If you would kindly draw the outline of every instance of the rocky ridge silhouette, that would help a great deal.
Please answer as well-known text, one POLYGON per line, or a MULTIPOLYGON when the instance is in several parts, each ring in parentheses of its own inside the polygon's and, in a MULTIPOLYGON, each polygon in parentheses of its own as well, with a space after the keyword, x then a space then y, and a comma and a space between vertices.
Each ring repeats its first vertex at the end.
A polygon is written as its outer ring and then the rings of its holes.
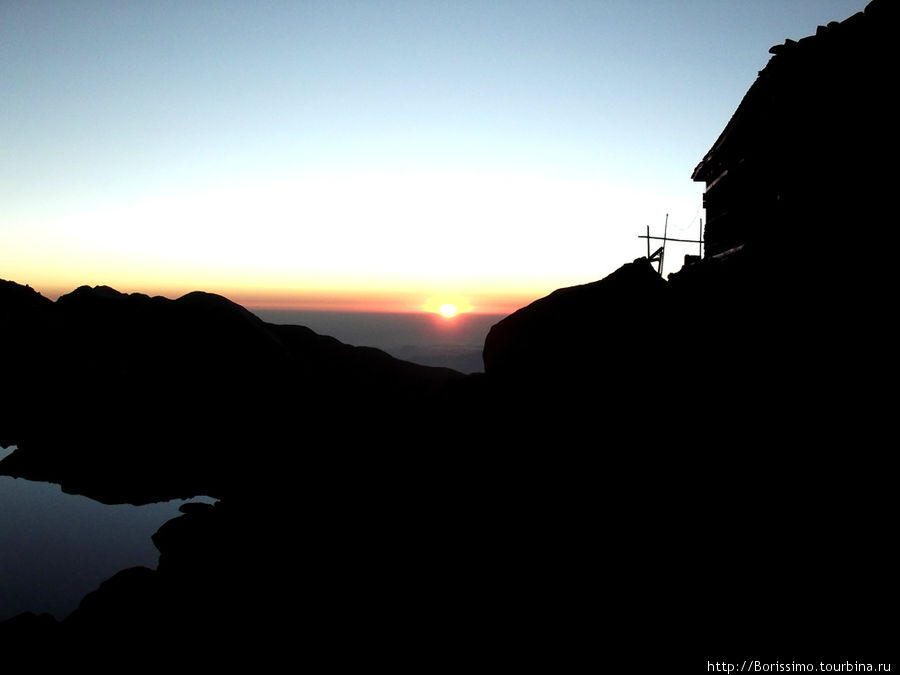
POLYGON ((203 634, 250 644, 288 645, 299 620, 311 645, 354 663, 348 640, 374 659, 405 658, 408 665, 458 645, 463 662, 490 636, 495 648, 533 655, 528 645, 540 635, 547 658, 590 629, 581 613, 585 601, 616 609, 614 625, 604 625, 625 647, 641 641, 628 627, 663 597, 673 620, 696 626, 692 639, 714 655, 753 641, 771 651, 840 649, 855 654, 883 647, 888 629, 881 602, 888 580, 885 533, 888 494, 883 453, 866 445, 875 397, 858 394, 855 352, 866 337, 829 314, 798 312, 792 290, 806 274, 797 266, 778 267, 749 247, 723 259, 707 260, 663 281, 646 259, 638 259, 598 282, 560 290, 510 315, 492 328, 485 342, 485 374, 472 376, 400 362, 376 350, 350 347, 301 327, 271 326, 218 295, 192 294, 174 301, 87 287, 52 303, 18 285, 3 284, 3 318, 14 317, 22 331, 6 331, 4 353, 16 355, 4 438, 21 444, 0 466, 2 473, 60 482, 65 488, 108 501, 141 501, 207 493, 220 499, 215 505, 189 504, 153 537, 161 553, 157 570, 125 570, 91 594, 61 623, 28 614, 0 624, 8 634, 99 648, 113 634, 138 647, 158 638, 177 617, 194 616, 186 650, 203 634), (837 572, 855 575, 852 587, 832 583, 837 572), (831 370, 819 374, 820 355, 829 354, 831 370), (780 602, 792 606, 791 613, 772 611, 780 602), (466 424, 439 424, 449 416, 466 424))
POLYGON ((246 662, 277 667, 285 658, 332 668, 387 665, 396 670, 527 667, 569 671, 586 660, 615 672, 752 659, 783 663, 890 662, 896 629, 893 559, 893 400, 889 393, 897 371, 891 312, 896 282, 885 260, 848 249, 848 237, 891 218, 890 171, 878 170, 896 142, 887 83, 895 42, 897 2, 874 0, 862 13, 780 46, 693 177, 706 181, 711 210, 723 218, 706 233, 715 253, 663 281, 645 258, 633 261, 600 281, 557 291, 495 324, 485 342, 483 376, 405 364, 375 350, 351 347, 303 328, 267 325, 224 298, 198 293, 174 301, 100 288, 78 290, 54 303, 13 282, 0 282, 0 352, 6 357, 0 440, 20 444, 0 465, 4 473, 50 480, 102 500, 136 502, 206 493, 220 499, 214 506, 190 505, 157 532, 158 569, 125 570, 102 585, 63 621, 28 614, 0 624, 11 650, 73 653, 192 654, 201 665, 246 662))
POLYGON ((302 327, 267 324, 243 308, 217 295, 195 292, 174 300, 137 294, 124 295, 107 287, 82 287, 53 303, 27 288, 5 281, 1 291, 5 330, 2 347, 10 365, 6 380, 2 439, 21 448, 3 463, 6 473, 62 483, 63 487, 104 501, 137 503, 205 493, 219 497, 232 488, 241 453, 247 448, 290 436, 293 428, 305 435, 361 433, 365 425, 377 425, 394 410, 422 408, 444 383, 463 377, 457 372, 405 363, 373 348, 350 346, 302 327), (346 428, 347 416, 359 415, 359 429, 346 428))

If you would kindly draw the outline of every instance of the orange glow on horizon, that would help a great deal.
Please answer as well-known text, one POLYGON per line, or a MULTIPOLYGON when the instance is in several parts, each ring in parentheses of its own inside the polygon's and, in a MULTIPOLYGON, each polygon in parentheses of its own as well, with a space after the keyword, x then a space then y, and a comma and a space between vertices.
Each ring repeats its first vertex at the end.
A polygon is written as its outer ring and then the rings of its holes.
POLYGON ((11 278, 10 281, 30 286, 45 297, 54 301, 81 286, 94 286, 105 285, 123 293, 138 293, 175 299, 194 291, 201 291, 220 295, 249 309, 388 313, 430 313, 447 316, 441 305, 454 305, 454 317, 465 313, 507 315, 528 304, 545 293, 517 292, 506 290, 496 292, 470 293, 465 297, 452 294, 435 294, 422 301, 423 293, 389 288, 354 289, 348 288, 284 288, 241 286, 230 284, 204 283, 147 282, 85 278, 67 284, 65 280, 35 280, 11 278))
POLYGON ((528 278, 475 275, 457 278, 443 272, 404 274, 392 271, 369 274, 362 270, 351 273, 306 271, 275 266, 262 271, 249 265, 207 264, 202 261, 174 260, 162 265, 154 258, 134 259, 108 251, 69 253, 61 248, 41 253, 31 251, 7 262, 0 277, 29 286, 52 300, 83 286, 105 285, 123 293, 138 293, 175 299, 193 291, 201 291, 221 295, 249 309, 355 312, 417 313, 426 312, 439 313, 442 304, 455 304, 458 313, 507 315, 562 286, 582 282, 577 278, 565 283, 538 276, 528 278))

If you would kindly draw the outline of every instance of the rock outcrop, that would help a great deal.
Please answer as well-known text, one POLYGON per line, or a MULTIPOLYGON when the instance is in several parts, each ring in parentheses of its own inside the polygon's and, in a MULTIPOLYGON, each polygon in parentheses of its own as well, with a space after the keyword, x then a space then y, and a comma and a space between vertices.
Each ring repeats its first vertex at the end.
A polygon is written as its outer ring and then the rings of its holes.
POLYGON ((554 381, 576 384, 580 378, 589 388, 602 388, 605 380, 615 381, 625 368, 640 369, 660 331, 660 319, 666 284, 646 259, 638 259, 599 281, 579 286, 560 289, 515 312, 492 327, 486 339, 484 349, 485 372, 489 377, 521 383, 530 379, 550 384, 554 381), (635 362, 627 363, 630 357, 638 357, 635 362))

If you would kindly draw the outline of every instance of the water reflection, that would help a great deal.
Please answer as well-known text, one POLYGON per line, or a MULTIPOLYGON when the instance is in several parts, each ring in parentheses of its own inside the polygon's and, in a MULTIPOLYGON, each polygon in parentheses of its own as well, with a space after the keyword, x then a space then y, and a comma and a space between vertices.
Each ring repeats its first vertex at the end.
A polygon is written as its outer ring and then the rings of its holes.
MULTIPOLYGON (((166 521, 178 515, 178 509, 185 499, 139 506, 127 505, 106 505, 85 497, 63 493, 58 485, 0 476, 0 621, 24 611, 47 612, 61 619, 76 608, 82 597, 119 570, 139 565, 156 568, 159 553, 152 543, 151 535, 166 521)), ((15 448, 0 449, 0 460, 15 448)), ((204 496, 190 501, 214 501, 204 496)))

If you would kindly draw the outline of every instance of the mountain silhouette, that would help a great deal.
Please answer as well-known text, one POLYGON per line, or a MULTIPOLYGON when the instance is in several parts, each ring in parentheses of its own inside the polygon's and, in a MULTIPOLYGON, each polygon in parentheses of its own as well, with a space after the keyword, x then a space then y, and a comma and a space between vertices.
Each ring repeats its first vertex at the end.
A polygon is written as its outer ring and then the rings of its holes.
POLYGON ((893 213, 887 171, 877 169, 897 138, 880 76, 893 51, 897 3, 874 0, 864 12, 779 48, 693 176, 707 183, 707 255, 664 280, 644 257, 595 282, 555 291, 494 324, 485 341, 483 375, 407 364, 375 349, 349 346, 300 326, 273 326, 221 296, 195 292, 175 300, 84 286, 52 303, 24 285, 0 281, 0 351, 5 357, 0 441, 19 445, 0 465, 0 473, 52 482, 102 501, 135 503, 206 494, 218 499, 215 505, 188 504, 155 534, 159 567, 124 570, 103 584, 63 621, 27 613, 0 624, 0 635, 22 653, 60 653, 170 655, 197 667, 251 662, 260 668, 292 662, 335 669, 377 665, 403 670, 532 668, 566 672, 587 663, 616 672, 703 667, 703 662, 889 662, 896 632, 891 384, 896 372, 891 316, 896 282, 887 262, 846 242, 893 213))
POLYGON ((231 473, 240 471, 240 457, 248 447, 265 446, 268 439, 335 434, 351 436, 385 422, 396 410, 407 410, 413 420, 405 428, 427 423, 429 399, 447 382, 463 377, 454 371, 405 363, 373 348, 350 346, 302 327, 267 324, 242 307, 218 295, 196 292, 174 300, 137 294, 122 294, 108 287, 82 287, 52 303, 25 287, 4 281, 2 299, 8 332, 2 337, 4 353, 14 355, 7 378, 3 439, 21 448, 3 463, 8 473, 34 479, 59 481, 65 488, 103 501, 136 503, 203 493, 221 497, 233 484, 231 473))
MULTIPOLYGON (((881 602, 890 572, 879 553, 888 512, 886 474, 870 474, 884 456, 865 444, 884 424, 860 431, 876 399, 854 388, 861 379, 850 366, 866 338, 830 316, 798 311, 794 286, 803 266, 778 268, 749 247, 724 258, 705 260, 663 281, 647 259, 636 259, 599 282, 558 290, 496 323, 485 340, 483 376, 407 364, 374 349, 352 347, 299 326, 274 326, 220 296, 196 292, 175 300, 83 287, 53 303, 19 284, 2 283, 2 312, 22 329, 5 333, 5 353, 15 353, 3 438, 20 448, 0 463, 3 474, 59 482, 65 489, 114 503, 210 494, 217 504, 188 504, 153 537, 160 554, 158 569, 127 569, 106 582, 60 623, 46 616, 23 615, 0 624, 4 633, 51 644, 103 647, 112 637, 138 649, 159 638, 176 617, 193 616, 191 631, 164 639, 195 654, 199 639, 289 644, 299 616, 317 652, 340 653, 348 665, 359 661, 345 650, 348 639, 373 658, 403 656, 406 666, 462 643, 447 663, 462 663, 488 641, 519 654, 540 634, 547 664, 569 640, 589 639, 584 602, 603 602, 616 613, 602 623, 624 648, 639 648, 633 627, 651 602, 665 604, 664 619, 692 626, 690 636, 671 628, 672 645, 694 645, 714 661, 752 640, 766 652, 816 655, 837 645, 852 655, 883 648, 889 628, 881 602), (829 353, 829 371, 817 373, 822 353, 829 353), (838 569, 854 583, 834 583, 838 569), (440 425, 449 416, 466 424, 440 425)), ((804 291, 810 308, 828 305, 813 285, 804 291)), ((854 288, 873 297, 886 289, 854 288)))

